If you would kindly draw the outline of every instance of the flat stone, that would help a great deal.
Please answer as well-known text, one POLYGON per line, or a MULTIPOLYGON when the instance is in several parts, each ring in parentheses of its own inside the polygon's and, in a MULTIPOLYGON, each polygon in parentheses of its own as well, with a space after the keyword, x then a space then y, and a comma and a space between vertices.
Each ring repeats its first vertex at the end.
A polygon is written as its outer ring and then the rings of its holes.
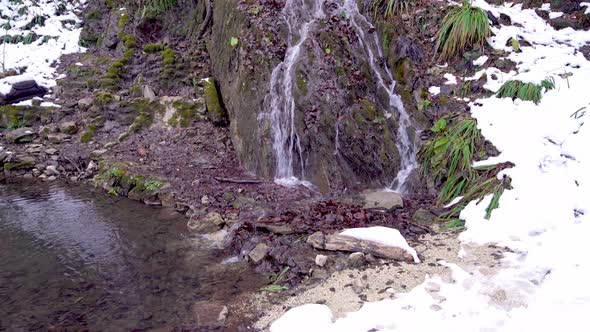
POLYGON ((401 194, 393 192, 372 190, 368 190, 361 193, 364 201, 364 208, 369 209, 389 211, 398 208, 403 208, 403 200, 401 194))
POLYGON ((11 131, 6 132, 5 137, 9 142, 17 144, 27 143, 32 142, 32 141, 36 134, 35 133, 32 128, 24 127, 25 128, 21 128, 15 129, 11 131))
POLYGON ((416 210, 412 217, 412 220, 417 223, 424 224, 428 225, 433 223, 436 219, 436 215, 434 215, 431 211, 424 209, 419 209, 417 210, 416 210))
POLYGON ((266 256, 270 250, 270 247, 263 243, 259 243, 248 255, 251 260, 255 263, 257 263, 263 260, 266 256))
POLYGON ((57 149, 53 148, 49 148, 45 150, 45 153, 49 155, 53 155, 57 153, 57 149))
POLYGON ((260 223, 255 225, 257 228, 264 229, 272 233, 284 235, 287 235, 296 233, 296 231, 291 226, 284 224, 280 225, 270 224, 260 223))
POLYGON ((156 96, 155 93, 152 88, 148 85, 144 85, 143 88, 143 98, 150 100, 148 101, 152 101, 156 100, 156 96))

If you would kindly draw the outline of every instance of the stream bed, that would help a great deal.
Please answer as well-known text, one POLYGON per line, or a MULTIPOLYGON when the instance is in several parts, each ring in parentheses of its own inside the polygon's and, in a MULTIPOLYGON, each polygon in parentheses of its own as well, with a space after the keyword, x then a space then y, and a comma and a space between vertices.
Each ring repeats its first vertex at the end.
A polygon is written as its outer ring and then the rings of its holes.
MULTIPOLYGON (((142 331, 203 330, 198 304, 216 311, 214 303, 230 306, 248 291, 258 289, 264 281, 244 263, 221 264, 224 257, 222 250, 212 248, 209 242, 187 232, 185 217, 171 210, 156 208, 95 192, 88 188, 34 183, 0 186, 0 331, 63 330, 116 331, 142 331)), ((210 316, 217 316, 218 312, 211 312, 210 316)), ((242 320, 233 316, 234 322, 242 320)))

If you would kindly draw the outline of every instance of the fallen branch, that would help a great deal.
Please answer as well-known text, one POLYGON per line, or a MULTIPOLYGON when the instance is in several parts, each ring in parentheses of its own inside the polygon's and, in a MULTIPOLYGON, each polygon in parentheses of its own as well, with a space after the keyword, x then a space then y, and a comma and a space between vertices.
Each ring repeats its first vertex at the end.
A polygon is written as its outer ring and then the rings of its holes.
POLYGON ((197 39, 199 39, 203 36, 207 29, 210 23, 212 15, 212 7, 211 0, 205 0, 206 2, 206 16, 202 24, 199 32, 197 36, 197 39))
POLYGON ((239 179, 225 178, 218 177, 214 177, 214 179, 220 182, 226 182, 244 184, 257 184, 264 183, 264 181, 260 180, 239 179))

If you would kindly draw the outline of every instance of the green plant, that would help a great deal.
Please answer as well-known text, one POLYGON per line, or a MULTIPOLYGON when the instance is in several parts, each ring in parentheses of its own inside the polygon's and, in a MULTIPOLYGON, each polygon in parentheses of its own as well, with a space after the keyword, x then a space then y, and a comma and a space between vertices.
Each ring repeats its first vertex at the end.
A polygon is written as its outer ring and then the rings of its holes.
POLYGON ((160 52, 164 50, 164 45, 160 44, 148 44, 144 46, 143 51, 146 53, 156 53, 160 52))
POLYGON ((526 83, 516 80, 511 80, 504 83, 500 88, 496 94, 497 97, 502 98, 512 98, 512 100, 519 99, 526 101, 533 101, 536 105, 541 101, 543 89, 545 92, 555 88, 555 81, 552 76, 542 80, 540 84, 526 83))
POLYGON ((491 34, 489 23, 486 13, 481 8, 473 7, 465 1, 462 6, 453 6, 449 13, 443 18, 443 24, 437 34, 437 41, 435 47, 435 53, 440 53, 439 58, 445 60, 462 53, 468 49, 476 45, 483 47, 486 40, 491 34))
POLYGON ((178 0, 139 0, 139 5, 143 8, 141 15, 143 17, 154 17, 164 13, 172 9, 178 4, 178 0))
POLYGON ((381 14, 386 17, 389 17, 405 13, 409 13, 409 10, 412 3, 410 0, 373 0, 372 5, 372 9, 375 15, 381 14))
POLYGON ((149 180, 144 183, 144 188, 148 191, 155 191, 159 189, 163 186, 164 183, 162 181, 156 180, 149 180))

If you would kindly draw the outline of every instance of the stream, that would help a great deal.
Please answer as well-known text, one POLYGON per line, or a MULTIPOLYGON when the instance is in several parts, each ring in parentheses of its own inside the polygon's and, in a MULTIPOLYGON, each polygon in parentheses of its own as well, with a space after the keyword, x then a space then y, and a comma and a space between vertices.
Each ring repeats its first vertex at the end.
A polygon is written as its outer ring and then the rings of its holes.
POLYGON ((262 281, 243 263, 221 264, 223 256, 220 250, 213 249, 210 243, 187 232, 185 217, 171 210, 151 208, 135 202, 94 192, 88 188, 38 184, 0 186, 0 331, 43 330, 139 331, 157 329, 168 331, 173 329, 192 330, 201 329, 195 311, 195 303, 221 303, 230 306, 245 292, 260 287, 262 281))

